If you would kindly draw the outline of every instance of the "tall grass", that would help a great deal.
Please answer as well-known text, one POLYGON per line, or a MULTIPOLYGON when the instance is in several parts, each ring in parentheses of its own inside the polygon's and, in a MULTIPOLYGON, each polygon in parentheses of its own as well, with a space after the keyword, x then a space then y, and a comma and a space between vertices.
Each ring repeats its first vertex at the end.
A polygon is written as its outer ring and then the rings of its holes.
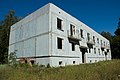
POLYGON ((110 60, 112 61, 107 61, 101 62, 90 64, 85 64, 70 66, 55 68, 48 68, 36 66, 37 67, 15 67, 5 66, 3 69, 3 67, 1 68, 0 66, 0 80, 120 80, 120 60, 110 60))

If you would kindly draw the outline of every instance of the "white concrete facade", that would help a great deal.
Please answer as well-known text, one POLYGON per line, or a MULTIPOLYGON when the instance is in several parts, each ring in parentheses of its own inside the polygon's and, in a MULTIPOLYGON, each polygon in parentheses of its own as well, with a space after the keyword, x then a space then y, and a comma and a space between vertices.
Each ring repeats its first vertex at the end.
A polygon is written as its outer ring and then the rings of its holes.
POLYGON ((28 58, 33 60, 37 63, 44 65, 51 64, 49 65, 55 67, 59 66, 72 65, 76 65, 84 63, 92 63, 105 60, 111 60, 111 55, 110 44, 109 40, 108 40, 83 23, 70 15, 54 5, 55 4, 49 3, 26 17, 12 26, 11 27, 10 37, 9 44, 9 54, 12 52, 16 52, 17 57, 18 59, 23 58, 28 58))

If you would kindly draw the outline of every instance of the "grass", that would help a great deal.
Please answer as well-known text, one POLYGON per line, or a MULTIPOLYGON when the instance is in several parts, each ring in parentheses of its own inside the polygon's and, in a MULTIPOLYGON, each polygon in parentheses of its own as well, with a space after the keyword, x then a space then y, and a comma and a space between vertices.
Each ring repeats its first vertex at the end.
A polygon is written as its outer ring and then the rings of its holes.
POLYGON ((3 66, 1 67, 0 65, 0 80, 120 80, 120 60, 112 60, 110 61, 106 61, 90 64, 85 64, 70 66, 55 68, 48 68, 36 66, 37 67, 13 67, 7 66, 7 65, 3 67, 3 66))

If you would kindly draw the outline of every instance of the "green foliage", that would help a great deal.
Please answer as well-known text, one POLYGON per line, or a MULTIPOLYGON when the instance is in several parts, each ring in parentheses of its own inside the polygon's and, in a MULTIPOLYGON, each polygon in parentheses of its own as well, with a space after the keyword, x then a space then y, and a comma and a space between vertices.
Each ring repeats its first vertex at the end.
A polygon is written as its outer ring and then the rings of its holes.
POLYGON ((120 74, 120 60, 111 60, 113 61, 108 61, 100 62, 92 64, 85 64, 70 66, 55 68, 47 68, 38 66, 34 67, 30 67, 24 68, 26 67, 19 67, 15 68, 8 66, 3 67, 5 68, 1 67, 3 68, 0 67, 0 80, 120 80, 119 76, 120 74))
POLYGON ((120 36, 120 19, 119 17, 118 27, 115 32, 116 37, 117 36, 120 36))
POLYGON ((112 58, 117 58, 118 59, 119 58, 120 60, 120 19, 119 17, 118 27, 115 32, 115 35, 112 39, 111 44, 112 54, 112 58))
POLYGON ((48 68, 50 68, 50 64, 48 62, 47 67, 48 68))
POLYGON ((15 16, 14 17, 14 12, 15 11, 11 10, 9 12, 5 17, 3 21, 0 21, 0 64, 2 64, 7 63, 8 59, 8 51, 9 41, 10 27, 15 23, 20 20, 15 16))
POLYGON ((120 27, 116 29, 115 34, 116 36, 120 36, 120 27))
POLYGON ((119 58, 120 60, 120 36, 117 36, 113 37, 111 44, 112 54, 113 59, 114 58, 118 58, 117 59, 119 58))
POLYGON ((30 67, 31 66, 27 63, 19 63, 18 62, 17 67, 26 68, 26 69, 30 67))
POLYGON ((15 52, 11 52, 9 56, 9 62, 10 64, 15 65, 16 63, 16 59, 17 57, 15 52))
POLYGON ((103 36, 107 39, 111 41, 112 39, 112 35, 108 32, 102 31, 101 34, 103 36))
POLYGON ((120 59, 120 19, 119 17, 118 27, 115 32, 115 35, 113 36, 108 32, 103 32, 105 31, 101 32, 101 35, 108 39, 109 41, 110 39, 111 47, 112 58, 115 59, 120 59))

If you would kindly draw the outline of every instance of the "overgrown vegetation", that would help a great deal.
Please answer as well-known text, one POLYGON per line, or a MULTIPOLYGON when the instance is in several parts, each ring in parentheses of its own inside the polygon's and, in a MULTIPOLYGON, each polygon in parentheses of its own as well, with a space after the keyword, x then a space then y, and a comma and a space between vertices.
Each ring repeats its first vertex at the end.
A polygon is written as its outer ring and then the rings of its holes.
POLYGON ((43 66, 37 66, 29 67, 28 64, 25 68, 25 66, 18 65, 17 67, 12 67, 8 65, 4 66, 0 66, 0 80, 120 80, 120 60, 113 60, 111 61, 107 61, 101 62, 90 64, 85 64, 70 66, 55 68, 47 68, 43 66))
POLYGON ((17 57, 15 52, 11 52, 13 53, 10 53, 8 57, 9 57, 9 64, 15 65, 16 63, 16 59, 17 57))

